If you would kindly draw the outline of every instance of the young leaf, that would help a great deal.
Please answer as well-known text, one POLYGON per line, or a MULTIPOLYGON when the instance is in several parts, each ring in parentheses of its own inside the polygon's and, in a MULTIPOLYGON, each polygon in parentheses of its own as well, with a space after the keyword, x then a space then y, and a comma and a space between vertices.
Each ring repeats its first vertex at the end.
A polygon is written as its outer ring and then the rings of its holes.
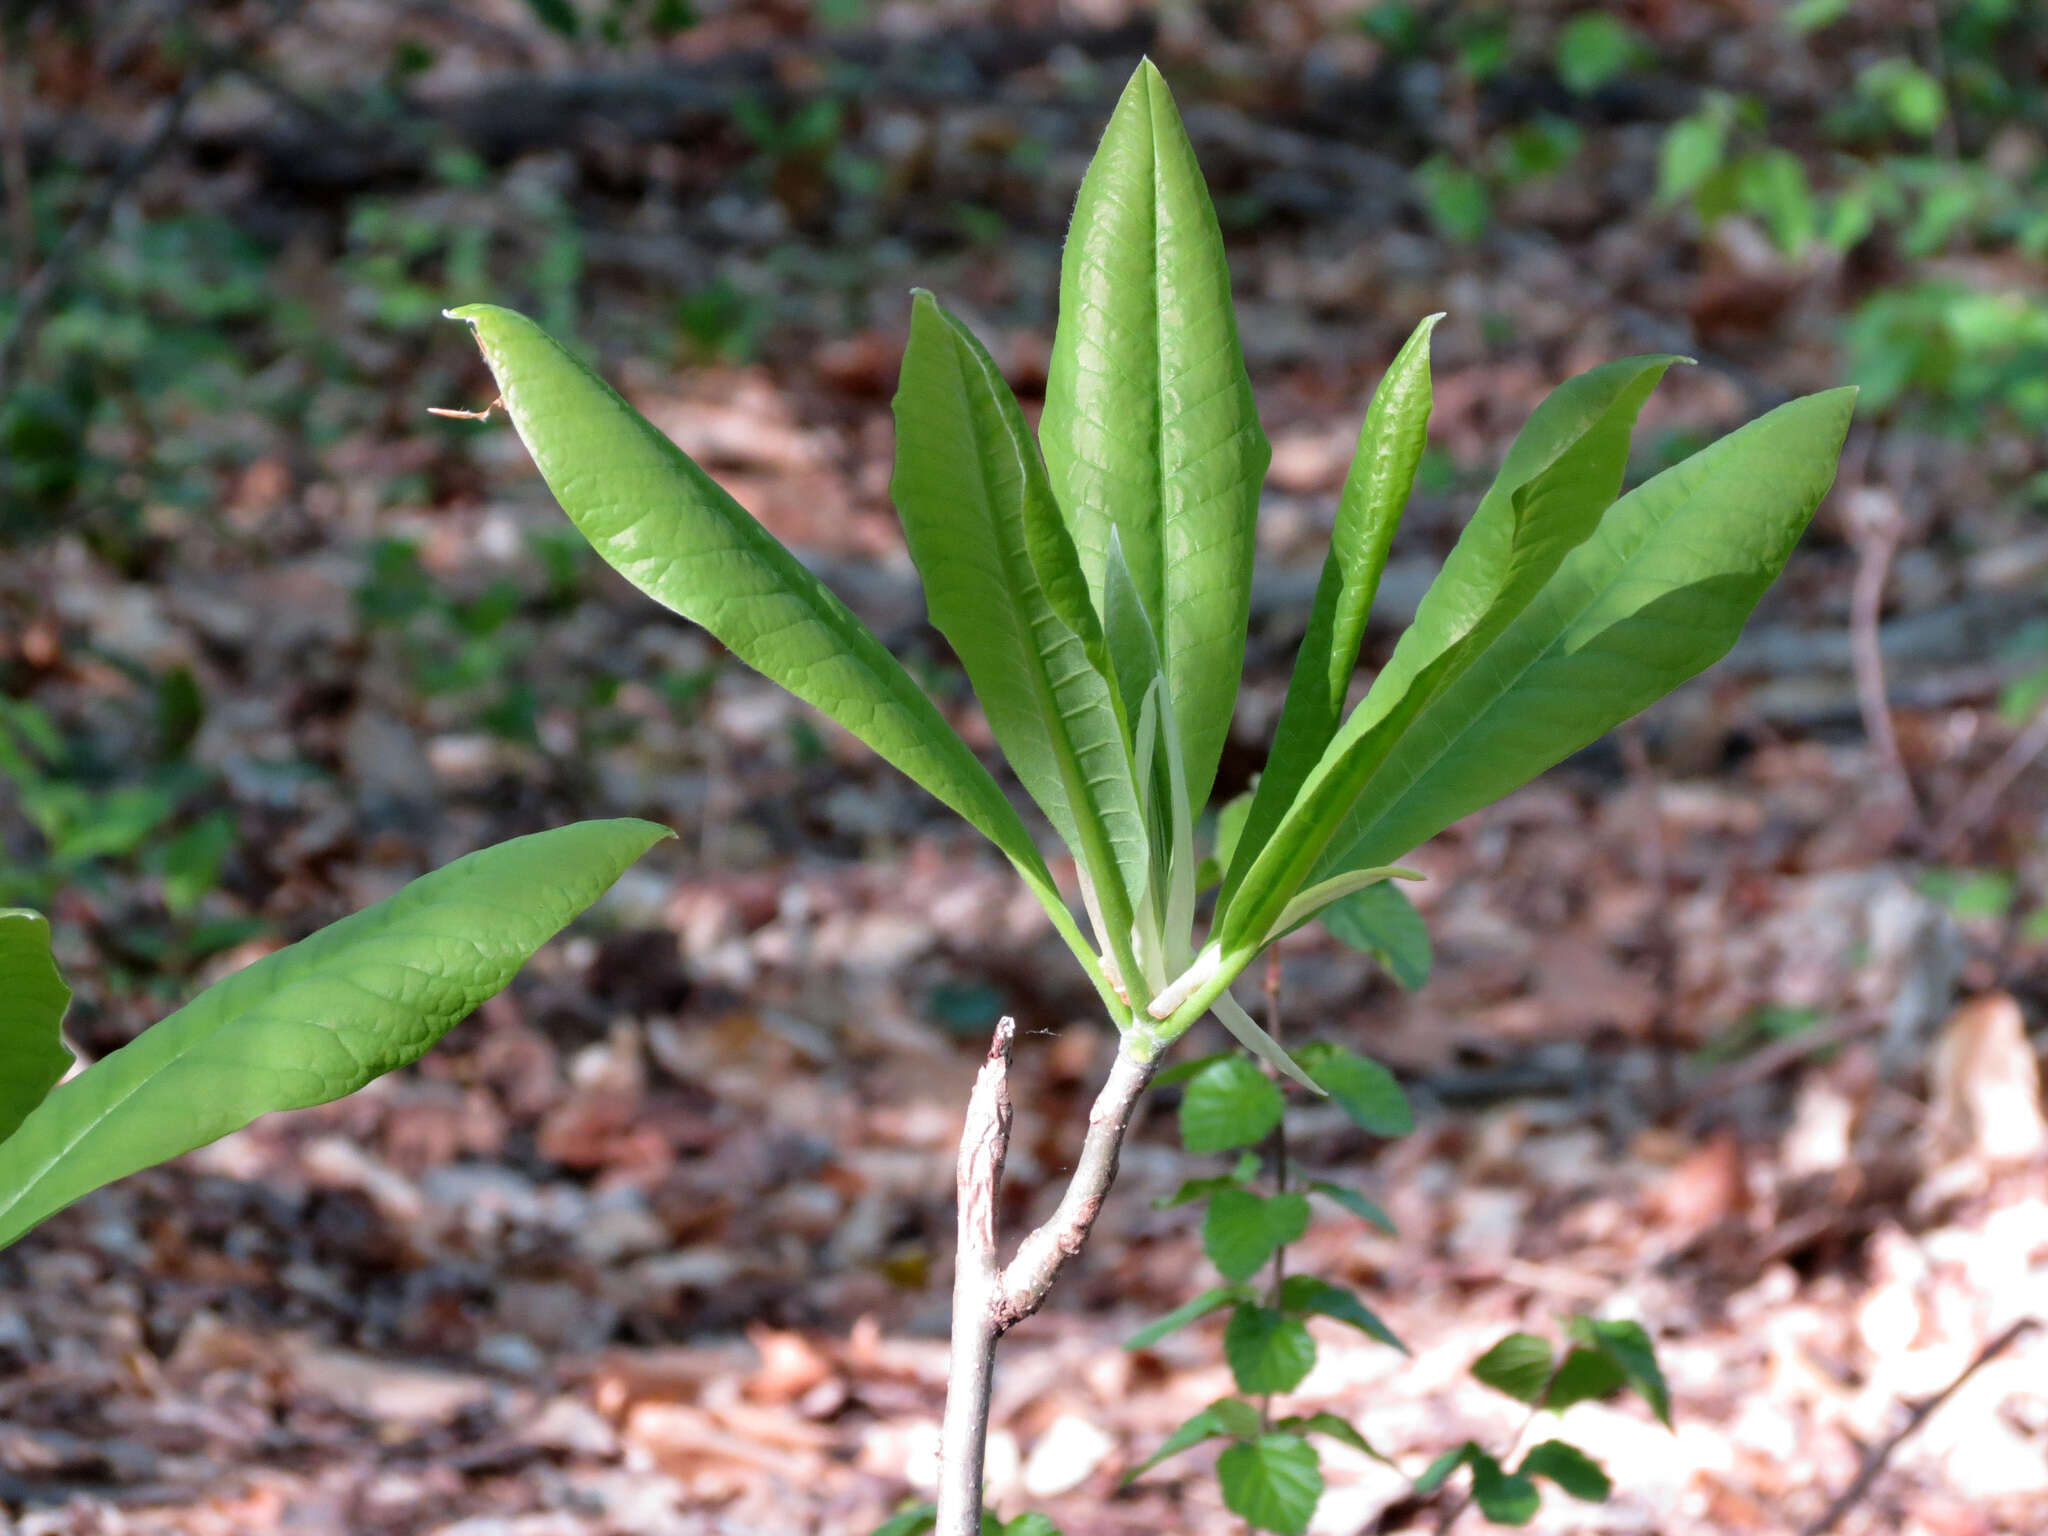
POLYGON ((1311 1041, 1300 1047, 1294 1055, 1304 1070, 1341 1105, 1352 1120, 1370 1134, 1386 1138, 1402 1137, 1413 1130, 1413 1114, 1399 1085, 1387 1068, 1332 1041, 1311 1041))
POLYGON ((1285 1536, 1302 1536, 1321 1496, 1324 1486, 1317 1454, 1310 1444, 1293 1433, 1274 1432, 1229 1447, 1218 1460, 1217 1470, 1226 1506, 1256 1529, 1285 1536))
POLYGON ((1568 1352, 1557 1370, 1543 1406, 1559 1413, 1581 1401, 1605 1399, 1620 1391, 1628 1382, 1627 1376, 1608 1354, 1600 1349, 1574 1345, 1568 1352))
POLYGON ((1115 528, 1161 645, 1191 804, 1205 805, 1228 728, 1243 662, 1257 500, 1271 451, 1258 422, 1236 333, 1229 272, 1213 207, 1165 82, 1146 60, 1126 87, 1081 187, 1062 263, 1059 312, 1040 434, 1050 478, 1095 593, 1101 593, 1110 529, 1115 528))
POLYGON ((471 325, 518 432, 564 510, 601 556, 644 593, 708 630, 735 655, 832 718, 991 839, 1011 861, 1095 981, 1114 1020, 1126 1012, 1096 971, 1093 955, 1056 888, 1021 818, 993 779, 904 669, 852 612, 701 469, 582 363, 527 318, 494 305, 470 305, 449 313, 471 325))
POLYGON ((1413 1492, 1420 1498, 1435 1493, 1469 1457, 1481 1449, 1473 1442, 1468 1441, 1442 1453, 1431 1462, 1412 1484, 1413 1492))
POLYGON ((1603 1502, 1613 1490, 1611 1481, 1600 1465, 1576 1447, 1558 1440, 1549 1440, 1532 1447, 1525 1456, 1517 1473, 1523 1478, 1546 1477, 1573 1498, 1588 1502, 1603 1502))
POLYGON ((1239 1399, 1224 1398, 1185 1420, 1152 1455, 1125 1475, 1124 1482, 1131 1481, 1162 1462, 1209 1439, 1226 1437, 1249 1438, 1258 1435, 1261 1427, 1256 1409, 1239 1399))
POLYGON ((217 1139, 269 1112, 329 1102, 416 1058, 508 981, 530 955, 600 895, 667 830, 646 821, 584 822, 514 840, 459 859, 388 898, 232 975, 54 1091, 0 1147, 0 1248, 94 1188, 217 1139))
POLYGON ((1225 1151, 1262 1141, 1278 1124, 1285 1110, 1281 1091, 1245 1057, 1233 1053, 1209 1064, 1188 1083, 1179 1111, 1181 1133, 1186 1150, 1197 1153, 1225 1151))
POLYGON ((1240 1391, 1250 1395, 1291 1392, 1313 1367, 1316 1353, 1314 1342, 1302 1323, 1275 1310, 1246 1303, 1234 1311, 1224 1334, 1224 1352, 1240 1391))
POLYGON ((1152 1079, 1151 1086, 1155 1091, 1190 1081, 1216 1062, 1231 1059, 1237 1054, 1233 1051, 1221 1051, 1185 1059, 1161 1070, 1152 1079))
POLYGON ((1311 1415, 1283 1417, 1274 1426, 1280 1431, 1302 1435, 1319 1434, 1335 1440, 1389 1466, 1394 1464, 1372 1446, 1351 1424, 1332 1412, 1320 1411, 1311 1415))
POLYGON ((1632 1321, 1595 1319, 1581 1315, 1573 1317, 1567 1325, 1571 1334, 1581 1344, 1605 1354, 1619 1370, 1667 1429, 1673 1424, 1668 1386, 1656 1359, 1653 1344, 1641 1325, 1632 1321))
POLYGON ((1267 1197, 1234 1186, 1217 1192, 1211 1199, 1204 1220, 1202 1234, 1204 1250, 1220 1272, 1231 1281, 1245 1281, 1270 1259, 1276 1249, 1299 1239, 1306 1229, 1310 1212, 1305 1197, 1290 1192, 1267 1197))
POLYGON ((1853 410, 1854 390, 1841 389, 1796 400, 1754 421, 1640 486, 1615 504, 1595 535, 1572 552, 1548 587, 1491 648, 1488 662, 1445 691, 1391 751, 1365 794, 1335 833, 1318 870, 1388 862, 1582 747, 1718 659, 1732 645, 1752 607, 1778 573, 1833 478, 1837 456, 1853 410))
MULTIPOLYGON (((1428 705, 1470 670, 1551 578, 1567 554, 1588 537, 1620 487, 1632 425, 1647 395, 1674 358, 1649 356, 1603 365, 1564 383, 1535 410, 1366 699, 1337 731, 1238 885, 1226 877, 1218 923, 1225 952, 1250 952, 1305 882, 1389 755, 1428 705)), ((1346 857, 1337 868, 1359 869, 1366 861, 1346 857)))
POLYGON ((1517 1331, 1502 1338, 1472 1365, 1471 1374, 1483 1383, 1521 1402, 1535 1404, 1543 1400, 1552 1375, 1552 1351, 1547 1341, 1538 1336, 1517 1331))
POLYGON ((1107 655, 1075 554, 1023 417, 993 361, 975 338, 927 293, 918 292, 894 407, 898 450, 891 488, 935 623, 959 654, 1006 758, 1087 870, 1102 908, 1108 943, 1128 984, 1138 974, 1128 949, 1132 912, 1146 888, 1151 853, 1132 778, 1129 749, 1101 667, 1107 655))
POLYGON ((71 996, 51 954, 49 924, 41 914, 19 909, 0 909, 0 1141, 4 1141, 60 1081, 73 1060, 62 1039, 61 1022, 71 996))
POLYGON ((1282 910, 1265 940, 1270 943, 1320 914, 1325 907, 1344 897, 1397 878, 1415 880, 1424 878, 1419 872, 1396 864, 1348 870, 1317 882, 1293 897, 1282 910))
POLYGON ((1305 1316, 1322 1316, 1351 1325, 1378 1341, 1405 1354, 1409 1352, 1406 1345, 1369 1309, 1350 1291, 1314 1276, 1296 1275, 1284 1279, 1279 1293, 1282 1311, 1305 1316))
MULTIPOLYGON (((1253 856, 1262 847, 1337 729, 1377 588, 1425 446, 1432 401, 1428 338, 1442 314, 1425 317, 1388 368, 1369 404, 1339 502, 1331 542, 1268 758, 1236 844, 1253 856)), ((1219 838, 1219 861, 1228 869, 1219 838)))
POLYGON ((1232 1037, 1266 1064, 1320 1096, 1325 1096, 1327 1091, 1303 1070, 1293 1057, 1259 1025, 1226 989, 1211 1000, 1211 1011, 1232 1037))
POLYGON ((1541 1500, 1540 1492, 1529 1478, 1518 1473, 1506 1473, 1490 1454, 1474 1447, 1466 1458, 1472 1472, 1474 1500, 1485 1517, 1494 1523, 1513 1526, 1525 1525, 1538 1510, 1541 1500))
POLYGON ((933 1529, 936 1521, 936 1506, 930 1503, 924 1503, 895 1515, 874 1530, 871 1536, 919 1536, 933 1529))
POLYGON ((1061 1532, 1047 1516, 1036 1512, 1028 1512, 1017 1516, 1001 1526, 999 1536, 1061 1536, 1061 1532))
POLYGON ((1255 791, 1240 794, 1225 802, 1217 811, 1213 859, 1219 880, 1229 867, 1242 837, 1255 796, 1255 791))
POLYGON ((1133 1334, 1125 1343, 1125 1350, 1134 1351, 1147 1348, 1181 1328, 1216 1310, 1243 1302, 1249 1298, 1250 1292, 1242 1285, 1229 1285, 1210 1289, 1133 1334))
POLYGON ((1153 1205, 1155 1209, 1163 1210, 1210 1199, 1221 1190, 1246 1186, 1258 1176, 1262 1161, 1256 1153, 1247 1151, 1241 1155, 1232 1172, 1228 1175, 1184 1180, 1171 1195, 1155 1198, 1153 1205))
POLYGON ((1426 923, 1397 884, 1383 881, 1342 897, 1324 908, 1319 915, 1326 929, 1344 945, 1370 955, 1405 990, 1414 990, 1427 982, 1432 968, 1432 947, 1426 923))
POLYGON ((1351 1214, 1359 1217, 1389 1237, 1397 1235, 1395 1224, 1381 1206, 1358 1192, 1331 1182, 1318 1180, 1308 1185, 1311 1192, 1320 1194, 1351 1214))

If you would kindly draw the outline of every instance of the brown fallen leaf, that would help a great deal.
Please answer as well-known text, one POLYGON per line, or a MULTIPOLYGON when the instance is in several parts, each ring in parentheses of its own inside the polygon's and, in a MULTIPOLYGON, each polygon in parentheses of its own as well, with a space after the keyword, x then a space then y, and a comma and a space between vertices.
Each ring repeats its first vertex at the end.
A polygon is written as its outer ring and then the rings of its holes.
POLYGON ((2044 1121, 2039 1070, 2018 1003, 2007 993, 1994 992, 1967 1001, 1948 1018, 1937 1041, 1929 1067, 1931 1110, 1926 1128, 1930 1146, 1940 1153, 1975 1157, 1991 1163, 2023 1162, 2048 1147, 2048 1121, 2044 1121))

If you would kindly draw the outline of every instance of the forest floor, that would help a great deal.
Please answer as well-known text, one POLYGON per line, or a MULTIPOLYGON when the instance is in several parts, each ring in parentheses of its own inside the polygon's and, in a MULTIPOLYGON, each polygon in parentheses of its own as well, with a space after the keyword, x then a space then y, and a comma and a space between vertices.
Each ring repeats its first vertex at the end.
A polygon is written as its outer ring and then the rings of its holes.
MULTIPOLYGON (((928 630, 887 496, 893 377, 914 280, 961 304, 1026 397, 1043 383, 1058 235, 1095 123, 1145 37, 1097 32, 1045 47, 968 29, 886 49, 833 147, 880 169, 854 201, 826 159, 753 154, 727 130, 677 144, 588 107, 542 147, 499 124, 491 42, 445 38, 424 98, 491 148, 488 187, 346 158, 292 181, 292 123, 261 93, 208 95, 156 195, 237 220, 300 329, 246 324, 247 371, 182 420, 181 494, 142 493, 131 522, 69 525, 0 564, 0 645, 95 817, 150 796, 133 842, 38 871, 78 996, 70 1031, 88 1055, 115 1048, 184 992, 476 845, 579 816, 643 814, 682 832, 426 1060, 343 1103, 274 1119, 91 1197, 0 1256, 0 1503, 21 1535, 286 1530, 371 1536, 856 1536, 930 1486, 945 1361, 954 1148, 968 1085, 1000 1013, 1021 1025, 1005 1223, 1017 1233, 1055 1197, 1114 1043, 1057 943, 997 856, 859 746, 637 596, 571 541, 509 427, 428 418, 488 398, 462 331, 414 314, 457 264, 441 246, 380 266, 380 231, 477 223, 516 258, 577 232, 578 331, 634 401, 844 592, 986 749, 957 668, 928 630), (339 360, 285 342, 310 322, 339 360)), ((1411 994, 1317 932, 1283 946, 1286 1013, 1387 1063, 1418 1107, 1412 1136, 1379 1144, 1311 1104, 1292 1108, 1288 1150, 1303 1171, 1365 1188, 1400 1230, 1323 1220, 1289 1264, 1357 1286, 1413 1351, 1405 1356, 1332 1328, 1292 1407, 1339 1411, 1411 1476, 1448 1445, 1513 1441, 1524 1413, 1465 1374, 1498 1335, 1595 1308, 1649 1327, 1673 1387, 1675 1431, 1633 1406, 1576 1406, 1568 1433, 1617 1476, 1607 1505, 1550 1500, 1531 1529, 1699 1536, 1806 1529, 1881 1442, 2009 1325, 2048 1308, 2048 1158, 2027 1024, 2048 1000, 2038 770, 1931 852, 1865 739, 1851 667, 1852 503, 1904 511, 1882 637, 1907 773, 1936 824, 2018 732, 1998 702, 2038 662, 2003 645, 2038 607, 2048 542, 2035 515, 1985 491, 1999 454, 1860 428, 1843 483, 1732 658, 1609 740, 1414 853, 1436 971, 1411 994)), ((1565 374, 1630 350, 1693 352, 1643 415, 1644 470, 1831 374, 1825 335, 1847 277, 1682 235, 1643 195, 1660 122, 1619 105, 1568 182, 1528 188, 1485 242, 1450 246, 1402 203, 1397 103, 1326 95, 1299 69, 1260 89, 1189 93, 1189 127, 1226 203, 1253 377, 1273 444, 1249 671, 1218 795, 1244 787, 1272 727, 1365 394, 1416 317, 1441 307, 1432 455, 1367 643, 1378 662, 1525 412, 1565 374)), ((1199 1450, 1125 1486, 1120 1477, 1229 1384, 1213 1322, 1133 1353, 1123 1339, 1208 1283, 1195 1222, 1155 1203, 1188 1175, 1165 1092, 1149 1096, 1089 1252, 1001 1353, 990 1463, 996 1505, 1044 1510, 1070 1536, 1233 1530, 1199 1450)), ((1991 1359, 1889 1455, 1840 1532, 2036 1536, 2048 1528, 2048 1330, 1991 1359)), ((1449 1508, 1379 1462, 1331 1448, 1318 1534, 1434 1529, 1449 1508)), ((715 83, 776 40, 711 30, 691 66, 715 83)), ((315 5, 294 60, 315 80, 353 44, 315 5)), ((807 87, 780 55, 761 89, 807 87)))

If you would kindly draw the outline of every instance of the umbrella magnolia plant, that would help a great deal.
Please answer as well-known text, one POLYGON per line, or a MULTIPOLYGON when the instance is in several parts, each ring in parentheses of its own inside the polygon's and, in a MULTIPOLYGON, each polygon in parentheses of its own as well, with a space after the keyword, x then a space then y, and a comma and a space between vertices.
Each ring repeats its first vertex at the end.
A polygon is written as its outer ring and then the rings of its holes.
MULTIPOLYGON (((1081 188, 1062 267, 1059 317, 1043 414, 1035 437, 984 346, 929 293, 915 295, 895 410, 898 454, 892 489, 933 620, 959 656, 1008 765, 1073 858, 1083 925, 1050 871, 1036 834, 918 685, 853 614, 702 470, 572 354, 519 314, 482 304, 450 312, 472 326, 510 417, 565 511, 604 557, 647 595, 703 626, 743 660, 834 719, 979 829, 1008 857, 1097 991, 1121 1042, 1059 1209, 999 1265, 992 1216, 1009 1123, 1006 1026, 971 1098, 960 1158, 960 1246, 936 1527, 945 1536, 981 1529, 981 1469, 995 1341, 1034 1309, 1084 1240, 1109 1185, 1134 1104, 1170 1045, 1211 1014, 1274 1073, 1342 1099, 1379 1069, 1333 1045, 1291 1057, 1239 1005, 1231 986, 1268 947, 1301 924, 1342 913, 1349 929, 1413 919, 1392 885, 1401 855, 1590 742, 1724 654, 1830 484, 1853 404, 1845 389, 1777 408, 1619 498, 1635 416, 1674 357, 1627 358, 1568 380, 1532 413, 1407 630, 1359 704, 1345 708, 1375 590, 1426 439, 1431 316, 1420 323, 1371 398, 1276 733, 1254 793, 1223 807, 1205 851, 1206 810, 1242 673, 1260 487, 1269 460, 1235 330, 1228 269, 1216 217, 1165 82, 1147 62, 1127 86, 1081 188)), ((1299 1531, 1307 1513, 1266 1496, 1306 1484, 1291 1438, 1256 1414, 1225 1413, 1211 1429, 1263 1464, 1241 1512, 1268 1529, 1299 1531)), ((1295 1235, 1284 1211, 1262 1252, 1295 1235)))

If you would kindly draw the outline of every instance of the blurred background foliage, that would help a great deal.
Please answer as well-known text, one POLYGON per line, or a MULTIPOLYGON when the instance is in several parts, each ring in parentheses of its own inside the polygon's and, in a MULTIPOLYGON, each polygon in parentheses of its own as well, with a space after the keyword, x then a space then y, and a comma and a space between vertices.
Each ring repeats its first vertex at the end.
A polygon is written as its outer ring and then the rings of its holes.
MULTIPOLYGON (((1586 347, 1688 351, 1733 381, 1746 411, 1842 377, 1864 386, 1857 463, 1876 457, 1924 480, 1923 532, 1961 504, 2024 518, 2048 502, 2048 10, 2021 0, 1807 0, 1781 5, 1375 0, 1072 0, 503 0, 6 3, 0 6, 0 163, 7 211, 0 292, 0 537, 14 553, 0 759, 12 789, 0 899, 39 901, 117 871, 148 911, 122 927, 142 967, 205 955, 246 931, 249 897, 290 883, 239 854, 231 805, 282 818, 306 780, 345 778, 348 752, 291 747, 227 773, 196 758, 220 658, 101 644, 109 623, 43 602, 51 569, 145 584, 200 567, 221 579, 317 549, 344 551, 355 606, 346 667, 369 661, 434 729, 472 731, 554 765, 535 794, 576 799, 583 753, 699 709, 713 661, 653 658, 623 697, 611 654, 546 642, 595 579, 580 544, 543 526, 516 529, 487 573, 451 569, 430 514, 476 502, 517 462, 507 441, 421 414, 428 404, 481 404, 467 338, 438 318, 447 303, 483 296, 517 305, 640 380, 757 366, 873 404, 891 384, 905 288, 932 282, 1000 330, 1010 373, 1030 392, 1048 335, 1060 232, 1094 130, 1130 58, 1147 49, 1167 63, 1210 171, 1243 285, 1254 370, 1342 406, 1418 312, 1448 306, 1447 362, 1583 366, 1586 347), (53 707, 36 696, 62 652, 121 679, 114 701, 53 707)), ((1423 487, 1447 498, 1484 466, 1440 435, 1423 487)), ((2048 666, 2031 663, 2005 689, 2004 712, 2021 721, 2048 691, 2048 666)), ((314 668, 291 708, 316 713, 357 685, 314 668)), ((1707 424, 1674 421, 1644 451, 1650 468, 1693 446, 1707 424)), ((2005 636, 2016 655, 2048 653, 2039 625, 2005 636)), ((814 761, 823 748, 801 720, 789 750, 814 761)), ((957 697, 957 676, 937 657, 914 660, 957 697)))

